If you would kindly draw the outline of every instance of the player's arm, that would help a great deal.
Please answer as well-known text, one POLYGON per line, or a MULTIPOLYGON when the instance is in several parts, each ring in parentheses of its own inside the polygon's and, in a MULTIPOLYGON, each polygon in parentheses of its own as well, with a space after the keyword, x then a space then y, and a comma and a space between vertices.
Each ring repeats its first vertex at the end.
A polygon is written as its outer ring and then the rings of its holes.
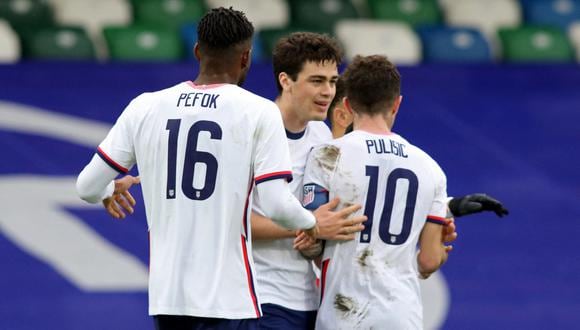
POLYGON ((77 179, 76 185, 77 193, 80 198, 90 203, 97 203, 102 202, 108 213, 115 218, 125 218, 124 210, 131 214, 134 212, 133 207, 136 203, 133 197, 128 190, 131 186, 140 182, 139 178, 128 175, 116 180, 113 180, 119 173, 107 164, 99 157, 95 155, 89 164, 82 170, 77 179))
POLYGON ((257 240, 266 240, 288 238, 292 238, 296 236, 296 231, 294 230, 286 229, 276 224, 273 220, 262 215, 255 211, 252 211, 251 218, 252 235, 252 239, 257 240))
POLYGON ((423 228, 419 240, 419 251, 417 257, 418 270, 422 278, 426 278, 436 271, 446 262, 448 254, 447 253, 452 247, 446 247, 443 243, 444 237, 446 233, 445 228, 446 221, 442 218, 428 220, 423 228))
POLYGON ((431 159, 431 163, 432 177, 435 181, 435 194, 431 204, 430 210, 420 236, 419 241, 419 251, 417 255, 417 262, 419 274, 422 278, 426 278, 436 271, 447 261, 448 253, 452 248, 452 246, 446 246, 445 243, 452 241, 457 237, 453 221, 445 218, 447 211, 447 187, 445 174, 436 162, 431 159))
POLYGON ((285 179, 273 179, 256 184, 256 189, 257 197, 260 201, 262 210, 266 216, 273 220, 279 225, 287 229, 294 230, 302 229, 310 236, 314 236, 318 234, 318 229, 315 216, 310 212, 302 207, 300 203, 291 192, 285 179))
POLYGON ((97 149, 96 153, 92 159, 79 175, 76 185, 78 195, 84 200, 91 203, 103 202, 108 213, 115 218, 125 218, 123 209, 132 214, 135 201, 128 190, 133 184, 139 183, 139 179, 129 175, 117 180, 113 180, 120 174, 126 174, 135 163, 135 158, 131 131, 134 120, 133 113, 137 110, 143 108, 148 100, 148 94, 142 94, 131 102, 125 109, 97 149))
POLYGON ((102 160, 95 154, 91 160, 80 173, 77 179, 76 184, 77 193, 81 199, 93 204, 101 202, 104 199, 112 196, 114 191, 114 184, 113 179, 118 175, 117 171, 113 169, 102 160))

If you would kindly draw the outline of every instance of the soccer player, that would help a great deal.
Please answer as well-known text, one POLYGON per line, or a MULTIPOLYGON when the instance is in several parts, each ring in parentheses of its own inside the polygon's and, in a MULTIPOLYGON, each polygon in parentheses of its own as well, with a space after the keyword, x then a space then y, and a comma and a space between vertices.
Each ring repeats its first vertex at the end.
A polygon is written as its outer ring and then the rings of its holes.
MULTIPOLYGON (((342 52, 334 38, 315 33, 299 32, 280 39, 273 51, 273 59, 274 73, 279 94, 276 101, 281 113, 290 149, 294 179, 290 184, 295 196, 301 201, 302 189, 302 176, 308 153, 313 146, 330 140, 332 136, 328 128, 323 121, 326 117, 327 109, 335 94, 335 83, 338 77, 337 67, 342 57, 342 52)), ((262 217, 260 207, 263 201, 257 200, 252 221, 252 230, 254 241, 254 258, 256 262, 259 294, 261 299, 264 315, 260 322, 260 329, 313 329, 319 300, 315 284, 316 278, 311 261, 305 259, 295 247, 296 231, 289 231, 279 227, 269 219, 262 217)), ((349 214, 361 208, 360 204, 333 211, 339 200, 333 200, 316 210, 320 232, 319 237, 327 239, 353 239, 355 232, 365 228, 360 224, 367 218, 361 215, 349 218, 349 214)))
POLYGON ((154 316, 156 329, 249 329, 257 327, 257 318, 261 315, 260 302, 256 293, 255 273, 251 251, 250 217, 252 188, 260 200, 261 211, 284 228, 302 230, 312 236, 317 234, 316 218, 291 194, 286 180, 291 178, 291 163, 280 112, 274 103, 240 88, 250 65, 251 42, 254 29, 243 13, 232 9, 216 8, 205 14, 198 25, 198 41, 193 52, 200 63, 199 73, 194 81, 183 82, 166 89, 140 95, 128 105, 104 140, 97 149, 97 153, 80 174, 77 181, 77 190, 82 199, 95 203, 102 201, 111 214, 124 218, 123 208, 131 212, 133 202, 127 189, 141 180, 150 238, 149 314, 154 316), (118 173, 125 173, 136 163, 139 169, 140 178, 129 176, 114 180, 118 173))
POLYGON ((382 56, 357 56, 344 72, 346 87, 345 107, 353 112, 355 131, 341 138, 317 147, 310 153, 304 175, 304 190, 310 192, 303 197, 305 206, 311 209, 335 196, 341 197, 341 204, 361 203, 368 218, 364 228, 353 241, 327 241, 322 262, 322 299, 316 323, 318 329, 348 329, 361 328, 422 329, 422 310, 417 271, 423 279, 437 270, 448 259, 444 242, 447 207, 446 176, 436 162, 424 152, 391 130, 401 102, 400 89, 400 76, 394 65, 382 56), (415 250, 419 243, 419 253, 415 250))

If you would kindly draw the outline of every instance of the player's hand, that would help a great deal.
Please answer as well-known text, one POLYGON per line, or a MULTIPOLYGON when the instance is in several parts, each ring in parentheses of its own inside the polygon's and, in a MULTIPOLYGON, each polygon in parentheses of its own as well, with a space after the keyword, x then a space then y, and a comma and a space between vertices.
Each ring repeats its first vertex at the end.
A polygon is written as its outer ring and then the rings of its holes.
POLYGON ((302 250, 307 249, 316 243, 317 239, 307 235, 304 231, 300 230, 296 232, 296 237, 293 242, 293 248, 297 250, 302 250))
POLYGON ((494 211, 500 218, 510 213, 499 201, 483 193, 476 193, 460 197, 452 198, 449 202, 449 208, 451 212, 455 217, 459 217, 485 211, 494 211))
POLYGON ((323 248, 323 244, 321 240, 317 240, 307 235, 303 231, 299 231, 294 241, 293 247, 300 252, 302 256, 308 259, 313 259, 321 255, 323 248))
POLYGON ((329 202, 320 206, 314 213, 320 228, 320 233, 318 234, 318 238, 329 240, 342 240, 342 241, 355 239, 355 233, 362 231, 364 228, 363 222, 367 220, 367 217, 363 215, 352 217, 348 217, 353 213, 361 209, 362 205, 352 205, 337 211, 332 211, 339 205, 339 199, 335 198, 329 202))
POLYGON ((309 229, 305 229, 303 230, 304 234, 311 238, 315 240, 316 238, 319 234, 319 230, 318 223, 316 225, 309 229))
POLYGON ((442 241, 444 243, 451 243, 457 239, 458 235, 456 231, 456 227, 455 223, 454 218, 447 218, 446 221, 447 223, 445 227, 444 226, 442 241))
POLYGON ((126 175, 126 176, 115 181, 115 188, 112 196, 103 200, 103 204, 108 213, 113 217, 117 219, 124 219, 126 216, 124 210, 130 214, 134 212, 133 206, 137 203, 128 190, 133 185, 141 183, 139 177, 134 177, 130 175, 126 175))

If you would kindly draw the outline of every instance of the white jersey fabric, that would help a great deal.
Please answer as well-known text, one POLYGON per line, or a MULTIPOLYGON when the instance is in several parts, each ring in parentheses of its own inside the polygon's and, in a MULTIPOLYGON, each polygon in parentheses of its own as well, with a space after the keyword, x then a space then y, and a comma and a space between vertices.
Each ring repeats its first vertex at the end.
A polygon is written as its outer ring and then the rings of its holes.
POLYGON ((260 317, 261 313, 255 290, 255 275, 252 258, 249 219, 252 186, 266 180, 291 176, 291 164, 280 112, 273 102, 253 94, 235 85, 225 84, 197 86, 190 82, 185 82, 164 90, 140 95, 129 104, 98 149, 98 153, 107 163, 121 172, 125 172, 137 162, 139 168, 150 238, 149 315, 163 314, 235 319, 260 317))
POLYGON ((304 206, 311 202, 315 184, 329 191, 329 200, 338 196, 341 200, 340 208, 353 204, 360 204, 365 207, 356 214, 364 214, 368 216, 364 231, 357 234, 355 240, 346 242, 327 241, 323 255, 322 274, 322 299, 316 322, 316 329, 422 329, 422 309, 417 270, 416 249, 420 234, 426 221, 442 223, 446 214, 446 177, 436 162, 424 152, 396 134, 380 135, 355 130, 344 137, 314 148, 309 156, 304 177, 304 206))
MULTIPOLYGON (((273 240, 254 240, 253 253, 257 271, 258 289, 261 302, 274 304, 298 311, 311 311, 318 309, 319 299, 319 294, 315 285, 316 277, 313 271, 311 262, 302 257, 300 253, 293 248, 293 238, 273 240)), ((302 179, 308 154, 312 147, 331 140, 332 134, 324 122, 318 121, 310 121, 307 126, 306 130, 300 133, 287 132, 287 137, 292 163, 293 180, 289 185, 297 199, 302 200, 302 179)), ((259 200, 255 200, 254 210, 262 215, 259 200)))

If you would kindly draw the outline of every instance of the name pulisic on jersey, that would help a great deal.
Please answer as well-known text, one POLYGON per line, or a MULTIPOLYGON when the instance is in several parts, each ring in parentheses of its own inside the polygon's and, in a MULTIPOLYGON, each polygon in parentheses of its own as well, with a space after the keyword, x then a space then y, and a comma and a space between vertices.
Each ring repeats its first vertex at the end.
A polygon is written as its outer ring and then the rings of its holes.
POLYGON ((382 154, 392 154, 403 158, 407 158, 409 156, 405 152, 406 145, 402 143, 388 139, 386 142, 385 139, 367 139, 366 142, 367 147, 367 151, 370 155, 371 153, 382 154))
POLYGON ((177 101, 177 107, 181 106, 190 107, 200 106, 200 107, 217 109, 217 100, 220 95, 218 94, 213 94, 197 92, 193 92, 191 93, 181 93, 177 101))

